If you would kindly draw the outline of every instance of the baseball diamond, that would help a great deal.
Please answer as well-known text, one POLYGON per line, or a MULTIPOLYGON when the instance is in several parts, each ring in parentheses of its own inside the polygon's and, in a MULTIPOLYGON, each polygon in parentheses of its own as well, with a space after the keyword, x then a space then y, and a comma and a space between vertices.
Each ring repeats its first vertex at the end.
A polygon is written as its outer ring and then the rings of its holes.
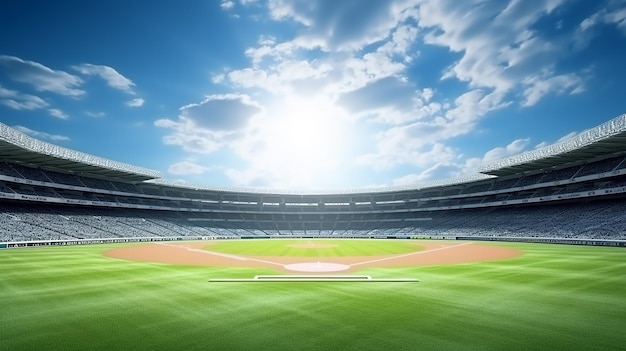
MULTIPOLYGON (((316 256, 307 257, 287 256, 246 256, 228 254, 212 251, 212 242, 161 243, 138 245, 108 250, 104 254, 110 257, 132 260, 187 265, 262 267, 287 273, 291 272, 312 273, 340 271, 344 273, 371 267, 401 267, 434 264, 469 263, 474 262, 512 258, 522 254, 519 250, 502 247, 497 247, 468 242, 424 241, 418 246, 408 242, 404 245, 415 247, 416 251, 402 254, 364 256, 330 256, 322 257, 315 255, 316 251, 321 251, 328 247, 340 247, 343 240, 335 240, 336 244, 317 244, 305 243, 301 247, 314 248, 308 252, 316 256)), ((287 246, 295 246, 292 241, 276 240, 270 240, 271 244, 278 247, 287 246)), ((230 246, 238 246, 242 243, 229 241, 230 246)), ((375 245, 379 243, 368 242, 363 245, 375 245)), ((250 241, 242 244, 250 246, 250 241)))

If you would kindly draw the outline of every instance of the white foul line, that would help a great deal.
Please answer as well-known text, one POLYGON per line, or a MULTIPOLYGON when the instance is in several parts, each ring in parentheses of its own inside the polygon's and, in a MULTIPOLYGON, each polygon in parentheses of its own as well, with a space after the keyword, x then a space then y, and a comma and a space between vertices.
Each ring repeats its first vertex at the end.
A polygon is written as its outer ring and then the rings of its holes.
POLYGON ((190 248, 185 246, 180 245, 176 245, 164 243, 157 243, 155 244, 162 245, 177 248, 184 249, 188 251, 219 256, 232 259, 244 261, 253 261, 270 264, 279 266, 284 267, 284 264, 269 261, 258 259, 240 256, 228 254, 219 253, 211 251, 199 249, 190 248))
POLYGON ((373 260, 356 263, 350 265, 351 267, 354 266, 372 263, 389 260, 399 259, 398 258, 410 256, 423 254, 438 251, 454 248, 467 245, 472 244, 472 242, 468 242, 464 243, 455 245, 442 247, 423 251, 414 252, 406 254, 396 255, 391 257, 387 257, 373 260))
POLYGON ((214 255, 228 258, 233 259, 245 261, 249 259, 244 257, 234 255, 224 254, 205 250, 199 249, 189 248, 185 246, 175 245, 163 243, 157 243, 158 245, 162 245, 177 248, 184 249, 188 251, 195 252, 197 252, 205 254, 210 254, 214 255))
MULTIPOLYGON (((287 264, 278 263, 259 259, 251 258, 244 257, 235 255, 225 254, 205 250, 190 248, 183 246, 169 244, 163 243, 155 243, 161 245, 184 249, 188 251, 197 252, 219 256, 227 258, 239 260, 244 261, 253 261, 275 265, 285 267, 287 264)), ((372 260, 351 264, 347 265, 350 267, 384 261, 397 259, 399 258, 422 254, 444 250, 463 246, 473 244, 473 242, 465 242, 465 243, 422 251, 415 252, 404 254, 372 260)))

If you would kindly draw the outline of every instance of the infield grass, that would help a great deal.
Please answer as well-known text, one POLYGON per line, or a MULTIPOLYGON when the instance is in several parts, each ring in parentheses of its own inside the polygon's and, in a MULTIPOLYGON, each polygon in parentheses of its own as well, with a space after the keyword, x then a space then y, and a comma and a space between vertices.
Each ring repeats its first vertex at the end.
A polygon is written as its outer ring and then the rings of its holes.
POLYGON ((383 277, 412 277, 420 279, 419 283, 306 282, 302 283, 208 283, 209 278, 237 277, 248 278, 258 274, 276 274, 269 270, 241 268, 199 267, 125 261, 102 256, 101 252, 115 245, 49 247, 0 251, 0 350, 346 350, 412 350, 425 349, 524 350, 535 349, 558 350, 621 350, 626 343, 626 249, 618 248, 506 243, 501 245, 523 249, 523 256, 508 260, 456 265, 401 268, 370 268, 354 273, 383 277))
POLYGON ((422 250, 417 241, 393 240, 382 240, 370 239, 366 240, 356 239, 347 240, 329 239, 288 239, 282 240, 270 239, 262 240, 232 240, 218 241, 206 247, 207 250, 231 254, 261 256, 281 256, 304 257, 329 257, 362 256, 382 255, 403 254, 422 250))

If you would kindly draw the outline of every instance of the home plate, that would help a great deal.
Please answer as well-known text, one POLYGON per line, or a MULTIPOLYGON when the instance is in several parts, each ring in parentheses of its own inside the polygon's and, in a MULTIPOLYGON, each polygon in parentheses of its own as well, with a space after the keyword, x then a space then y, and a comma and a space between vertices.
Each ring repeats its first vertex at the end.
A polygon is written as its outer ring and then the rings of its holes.
POLYGON ((347 270, 351 267, 348 265, 333 263, 316 262, 312 263, 299 263, 284 265, 284 268, 288 270, 302 272, 335 272, 340 271, 347 270))

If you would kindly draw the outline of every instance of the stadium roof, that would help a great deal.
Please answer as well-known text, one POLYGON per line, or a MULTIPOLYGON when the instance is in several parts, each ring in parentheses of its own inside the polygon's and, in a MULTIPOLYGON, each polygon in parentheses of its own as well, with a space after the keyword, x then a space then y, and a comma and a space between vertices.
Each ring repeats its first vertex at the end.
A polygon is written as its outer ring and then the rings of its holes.
POLYGON ((57 168, 76 173, 86 174, 113 179, 117 179, 134 182, 152 179, 160 177, 160 172, 95 156, 65 148, 35 139, 0 122, 0 158, 35 165, 41 167, 57 168))
POLYGON ((585 131, 573 137, 558 143, 534 150, 485 164, 478 170, 482 173, 499 176, 503 176, 548 169, 562 165, 605 157, 626 152, 626 113, 591 129, 585 131))
POLYGON ((160 172, 95 156, 65 148, 35 139, 0 122, 0 158, 43 167, 61 169, 76 173, 135 182, 149 180, 157 185, 174 186, 178 187, 231 192, 300 194, 361 193, 399 191, 451 185, 487 179, 494 176, 503 176, 543 170, 578 162, 612 156, 619 153, 626 153, 626 113, 562 142, 485 164, 479 169, 480 173, 457 178, 427 182, 420 184, 377 188, 303 192, 291 190, 282 191, 274 189, 239 189, 187 183, 162 179, 160 172))

